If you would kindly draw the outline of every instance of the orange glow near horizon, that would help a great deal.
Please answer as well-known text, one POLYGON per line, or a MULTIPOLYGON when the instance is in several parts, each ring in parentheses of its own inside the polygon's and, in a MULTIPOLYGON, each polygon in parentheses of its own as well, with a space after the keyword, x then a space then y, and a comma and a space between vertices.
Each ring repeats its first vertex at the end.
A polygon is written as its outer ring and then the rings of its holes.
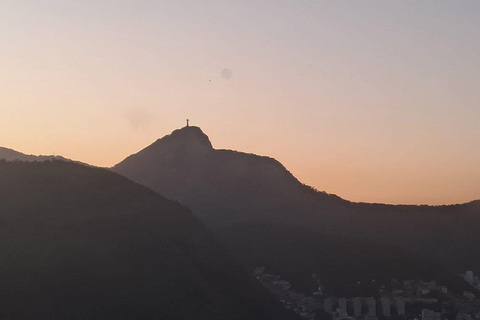
POLYGON ((478 36, 480 4, 472 2, 427 1, 413 4, 372 1, 367 4, 307 1, 302 2, 210 1, 206 4, 194 1, 163 2, 159 1, 91 1, 73 2, 33 0, 0 4, 0 110, 1 146, 32 154, 56 154, 95 165, 109 167, 185 124, 186 117, 209 136, 215 148, 231 149, 275 157, 302 182, 352 201, 404 204, 451 204, 480 199, 480 93, 480 40, 478 36))

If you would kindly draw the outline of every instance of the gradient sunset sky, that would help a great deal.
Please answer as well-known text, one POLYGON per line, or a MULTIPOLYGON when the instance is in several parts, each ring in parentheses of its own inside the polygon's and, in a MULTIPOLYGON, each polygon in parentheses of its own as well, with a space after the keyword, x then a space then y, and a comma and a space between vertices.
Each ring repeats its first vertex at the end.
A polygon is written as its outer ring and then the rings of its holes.
POLYGON ((0 145, 30 154, 56 154, 100 166, 111 166, 177 128, 184 126, 187 117, 209 136, 214 146, 271 156, 279 160, 302 182, 353 201, 419 204, 448 204, 465 202, 480 198, 480 1, 384 1, 301 1, 263 0, 119 1, 13 0, 0 2, 0 145))

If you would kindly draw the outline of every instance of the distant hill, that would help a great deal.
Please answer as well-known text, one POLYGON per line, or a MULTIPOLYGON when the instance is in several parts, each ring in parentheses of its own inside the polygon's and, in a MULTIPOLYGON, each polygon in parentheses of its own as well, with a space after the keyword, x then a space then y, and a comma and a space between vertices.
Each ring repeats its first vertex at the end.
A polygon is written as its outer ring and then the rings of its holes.
POLYGON ((53 156, 55 155, 46 156, 40 155, 42 156, 28 155, 24 154, 8 148, 0 147, 0 160, 2 159, 8 161, 25 161, 29 162, 34 161, 39 161, 58 160, 62 160, 66 161, 69 160, 61 156, 53 156))
MULTIPOLYGON (((445 206, 398 206, 378 204, 352 203, 337 196, 317 191, 301 183, 280 163, 274 159, 230 150, 216 150, 199 127, 184 127, 163 138, 114 166, 112 170, 153 189, 166 197, 180 201, 190 207, 197 216, 220 234, 225 242, 235 248, 244 261, 249 264, 265 263, 276 269, 289 265, 289 254, 303 260, 300 248, 291 248, 278 242, 289 227, 295 234, 303 234, 302 241, 305 252, 317 247, 313 258, 303 257, 311 262, 308 270, 324 270, 325 276, 336 277, 326 265, 331 262, 322 258, 329 249, 343 252, 336 261, 338 270, 346 270, 351 262, 349 256, 354 248, 364 248, 364 252, 371 250, 378 253, 378 257, 388 256, 396 252, 399 259, 367 259, 363 262, 365 267, 374 276, 373 270, 377 269, 377 275, 390 276, 408 276, 402 270, 410 270, 410 276, 416 276, 432 270, 431 265, 457 272, 480 267, 480 253, 476 249, 480 243, 480 205, 478 201, 463 205, 445 206), (256 245, 264 245, 258 250, 265 253, 283 250, 276 258, 269 259, 254 252, 256 245), (253 237, 249 233, 260 225, 265 227, 253 237), (334 245, 330 239, 340 239, 341 245, 334 245), (431 262, 426 265, 418 262, 418 258, 431 262)), ((306 273, 298 266, 297 275, 306 273)), ((439 272, 431 272, 432 278, 439 272)), ((295 242, 296 236, 288 240, 295 242)))
POLYGON ((9 162, 2 160, 0 164, 0 273, 0 319, 223 319, 296 319, 275 302, 271 296, 235 262, 229 256, 213 235, 186 207, 160 196, 152 191, 110 171, 61 161, 33 162, 9 162))

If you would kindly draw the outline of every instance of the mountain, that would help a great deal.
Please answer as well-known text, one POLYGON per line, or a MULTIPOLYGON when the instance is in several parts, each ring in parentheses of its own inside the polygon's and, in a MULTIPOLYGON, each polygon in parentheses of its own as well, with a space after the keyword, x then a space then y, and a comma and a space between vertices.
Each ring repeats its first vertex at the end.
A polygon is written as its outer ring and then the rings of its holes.
POLYGON ((9 162, 2 160, 0 164, 0 273, 0 319, 243 319, 296 319, 285 311, 255 279, 250 277, 238 263, 233 260, 211 232, 185 207, 106 169, 94 168, 69 162, 57 161, 35 162, 9 162))
POLYGON ((347 273, 353 261, 366 272, 353 275, 350 281, 355 282, 354 277, 393 277, 437 277, 446 270, 454 272, 480 268, 480 253, 476 249, 480 242, 480 202, 449 206, 400 206, 349 202, 337 196, 318 191, 301 183, 279 162, 271 158, 229 150, 216 150, 199 127, 185 127, 175 131, 114 166, 113 170, 168 197, 179 201, 190 207, 199 218, 214 229, 235 254, 248 266, 265 265, 271 269, 297 278, 298 283, 307 282, 310 272, 321 271, 326 278, 338 278, 338 271, 347 273), (353 253, 360 249, 363 253, 371 252, 378 253, 367 260, 353 253), (339 254, 325 255, 333 250, 339 254))
POLYGON ((0 147, 0 160, 2 159, 8 161, 26 161, 28 162, 35 161, 61 160, 65 161, 69 160, 60 156, 43 156, 27 155, 8 148, 0 147))
POLYGON ((153 189, 168 198, 177 200, 194 209, 196 215, 208 224, 215 227, 225 226, 242 221, 256 220, 260 217, 281 219, 286 211, 297 210, 299 205, 309 207, 320 198, 339 206, 346 202, 338 197, 316 192, 301 183, 275 159, 228 150, 214 150, 208 138, 198 127, 190 126, 175 131, 170 135, 158 140, 138 153, 129 157, 112 168, 117 172, 153 189))

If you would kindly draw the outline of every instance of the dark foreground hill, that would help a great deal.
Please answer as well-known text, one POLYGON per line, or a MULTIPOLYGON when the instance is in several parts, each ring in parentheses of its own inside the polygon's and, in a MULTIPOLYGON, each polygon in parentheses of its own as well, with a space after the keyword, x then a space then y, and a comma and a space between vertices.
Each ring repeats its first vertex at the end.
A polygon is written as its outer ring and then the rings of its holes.
POLYGON ((230 259, 212 235, 188 209, 122 177, 105 169, 92 168, 68 162, 54 161, 25 163, 0 161, 0 319, 248 319, 292 319, 272 300, 271 296, 230 259))
POLYGON ((113 170, 153 189, 169 198, 175 199, 191 207, 198 217, 218 232, 226 243, 248 264, 262 264, 278 269, 308 277, 313 270, 322 271, 326 277, 339 279, 338 272, 348 273, 352 263, 358 265, 358 276, 411 277, 424 277, 426 273, 432 278, 437 277, 441 268, 456 272, 478 268, 480 264, 480 252, 476 249, 480 243, 480 202, 451 206, 401 206, 353 203, 323 192, 319 192, 301 183, 275 159, 228 150, 215 150, 207 137, 198 127, 184 127, 161 139, 116 165, 113 170), (360 256, 354 252, 366 254, 360 256))

